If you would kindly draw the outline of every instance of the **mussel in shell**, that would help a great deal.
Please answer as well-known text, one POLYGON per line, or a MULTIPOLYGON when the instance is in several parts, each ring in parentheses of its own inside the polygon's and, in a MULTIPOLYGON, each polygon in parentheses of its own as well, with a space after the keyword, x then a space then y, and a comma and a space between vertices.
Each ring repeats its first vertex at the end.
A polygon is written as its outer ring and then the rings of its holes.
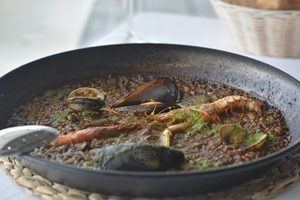
POLYGON ((230 124, 226 124, 219 128, 219 133, 221 137, 225 144, 230 145, 234 146, 232 147, 248 150, 258 150, 262 148, 266 142, 267 134, 256 132, 251 133, 246 131, 246 130, 241 127, 237 125, 230 124))
POLYGON ((244 142, 244 138, 246 133, 244 129, 241 127, 237 125, 230 124, 226 124, 222 126, 221 126, 219 130, 220 137, 221 137, 225 144, 229 145, 233 145, 236 148, 241 147, 244 142))
POLYGON ((182 93, 178 88, 174 80, 167 78, 159 78, 147 83, 128 95, 114 103, 112 106, 112 108, 131 106, 135 105, 154 106, 159 110, 165 109, 165 108, 173 106, 182 99, 182 93))
POLYGON ((82 87, 74 90, 70 93, 66 101, 70 109, 74 110, 75 111, 97 111, 105 105, 105 100, 106 96, 105 92, 100 91, 94 88, 86 87, 82 87))
POLYGON ((94 166, 96 169, 115 170, 138 171, 165 171, 169 169, 175 169, 179 168, 184 162, 184 154, 178 150, 170 149, 166 147, 147 144, 124 143, 125 144, 114 145, 106 147, 91 150, 93 157, 94 162, 94 166))

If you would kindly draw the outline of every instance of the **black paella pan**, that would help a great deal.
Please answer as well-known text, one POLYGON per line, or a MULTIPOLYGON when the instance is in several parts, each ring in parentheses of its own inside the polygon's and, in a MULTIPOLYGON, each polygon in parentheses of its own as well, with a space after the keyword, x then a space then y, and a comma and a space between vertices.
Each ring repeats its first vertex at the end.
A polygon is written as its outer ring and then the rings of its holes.
POLYGON ((67 52, 44 58, 25 65, 0 78, 0 110, 1 128, 5 127, 6 122, 15 108, 41 94, 46 90, 55 88, 71 81, 110 74, 151 74, 163 76, 178 76, 187 79, 202 79, 212 82, 216 82, 229 85, 249 92, 264 100, 280 109, 292 134, 292 140, 287 147, 275 153, 240 165, 223 167, 222 168, 196 172, 139 172, 117 171, 97 171, 79 168, 36 158, 29 155, 21 156, 23 163, 37 173, 53 181, 81 189, 106 194, 111 194, 135 196, 153 196, 157 197, 168 196, 174 196, 201 193, 221 189, 247 180, 264 171, 281 158, 289 154, 299 146, 300 138, 300 82, 283 72, 263 63, 241 56, 221 51, 197 47, 161 44, 125 44, 88 48, 67 52))

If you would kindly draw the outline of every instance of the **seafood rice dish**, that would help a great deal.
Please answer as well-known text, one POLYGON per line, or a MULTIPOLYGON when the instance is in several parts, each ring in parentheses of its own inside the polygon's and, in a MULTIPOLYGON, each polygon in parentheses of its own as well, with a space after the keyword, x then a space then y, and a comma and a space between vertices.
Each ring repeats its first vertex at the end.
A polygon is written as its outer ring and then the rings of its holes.
POLYGON ((244 163, 275 152, 287 146, 291 139, 291 135, 279 110, 245 91, 225 85, 198 80, 187 80, 176 77, 158 77, 145 74, 128 76, 115 75, 93 78, 89 80, 79 81, 50 90, 17 108, 8 121, 7 126, 30 125, 34 124, 50 126, 58 129, 61 133, 53 141, 30 152, 33 156, 57 162, 95 170, 157 171, 173 171, 206 170, 244 163))

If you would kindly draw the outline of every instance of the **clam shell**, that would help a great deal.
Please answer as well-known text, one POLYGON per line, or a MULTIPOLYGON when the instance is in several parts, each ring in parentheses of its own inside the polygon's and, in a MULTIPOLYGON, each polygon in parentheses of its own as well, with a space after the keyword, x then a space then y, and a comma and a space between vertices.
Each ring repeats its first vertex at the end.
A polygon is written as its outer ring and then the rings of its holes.
POLYGON ((94 88, 85 87, 81 87, 74 90, 70 93, 66 101, 70 109, 77 111, 87 111, 85 110, 92 111, 97 111, 102 107, 105 105, 106 93, 98 90, 94 88))

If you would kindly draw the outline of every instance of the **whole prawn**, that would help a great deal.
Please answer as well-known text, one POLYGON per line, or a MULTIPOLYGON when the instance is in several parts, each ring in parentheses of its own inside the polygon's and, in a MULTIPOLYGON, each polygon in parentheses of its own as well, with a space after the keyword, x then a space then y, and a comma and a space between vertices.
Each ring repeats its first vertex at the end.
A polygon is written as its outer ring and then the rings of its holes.
POLYGON ((263 113, 262 112, 262 105, 259 101, 253 100, 252 99, 241 96, 235 95, 231 95, 217 100, 211 103, 209 103, 198 105, 181 108, 170 112, 156 115, 154 118, 157 121, 163 122, 164 121, 170 121, 174 120, 174 111, 176 112, 185 113, 193 111, 198 111, 201 118, 206 121, 211 123, 215 123, 219 121, 220 121, 219 115, 227 113, 230 111, 239 110, 248 111, 252 112, 253 111, 259 114, 263 113))
POLYGON ((202 118, 206 121, 214 123, 220 120, 218 116, 222 114, 229 112, 227 111, 240 110, 253 111, 259 114, 261 114, 262 110, 262 104, 258 101, 254 100, 241 96, 235 95, 231 95, 233 96, 227 96, 223 98, 217 100, 211 103, 204 104, 200 105, 199 110, 203 113, 202 118))
POLYGON ((121 134, 122 132, 127 131, 127 132, 136 128, 140 125, 137 124, 133 124, 135 125, 117 125, 109 126, 97 127, 93 127, 76 131, 75 132, 71 132, 64 135, 60 135, 54 139, 53 143, 56 145, 67 145, 79 143, 87 141, 90 141, 94 139, 99 139, 107 137, 115 137, 121 134))

